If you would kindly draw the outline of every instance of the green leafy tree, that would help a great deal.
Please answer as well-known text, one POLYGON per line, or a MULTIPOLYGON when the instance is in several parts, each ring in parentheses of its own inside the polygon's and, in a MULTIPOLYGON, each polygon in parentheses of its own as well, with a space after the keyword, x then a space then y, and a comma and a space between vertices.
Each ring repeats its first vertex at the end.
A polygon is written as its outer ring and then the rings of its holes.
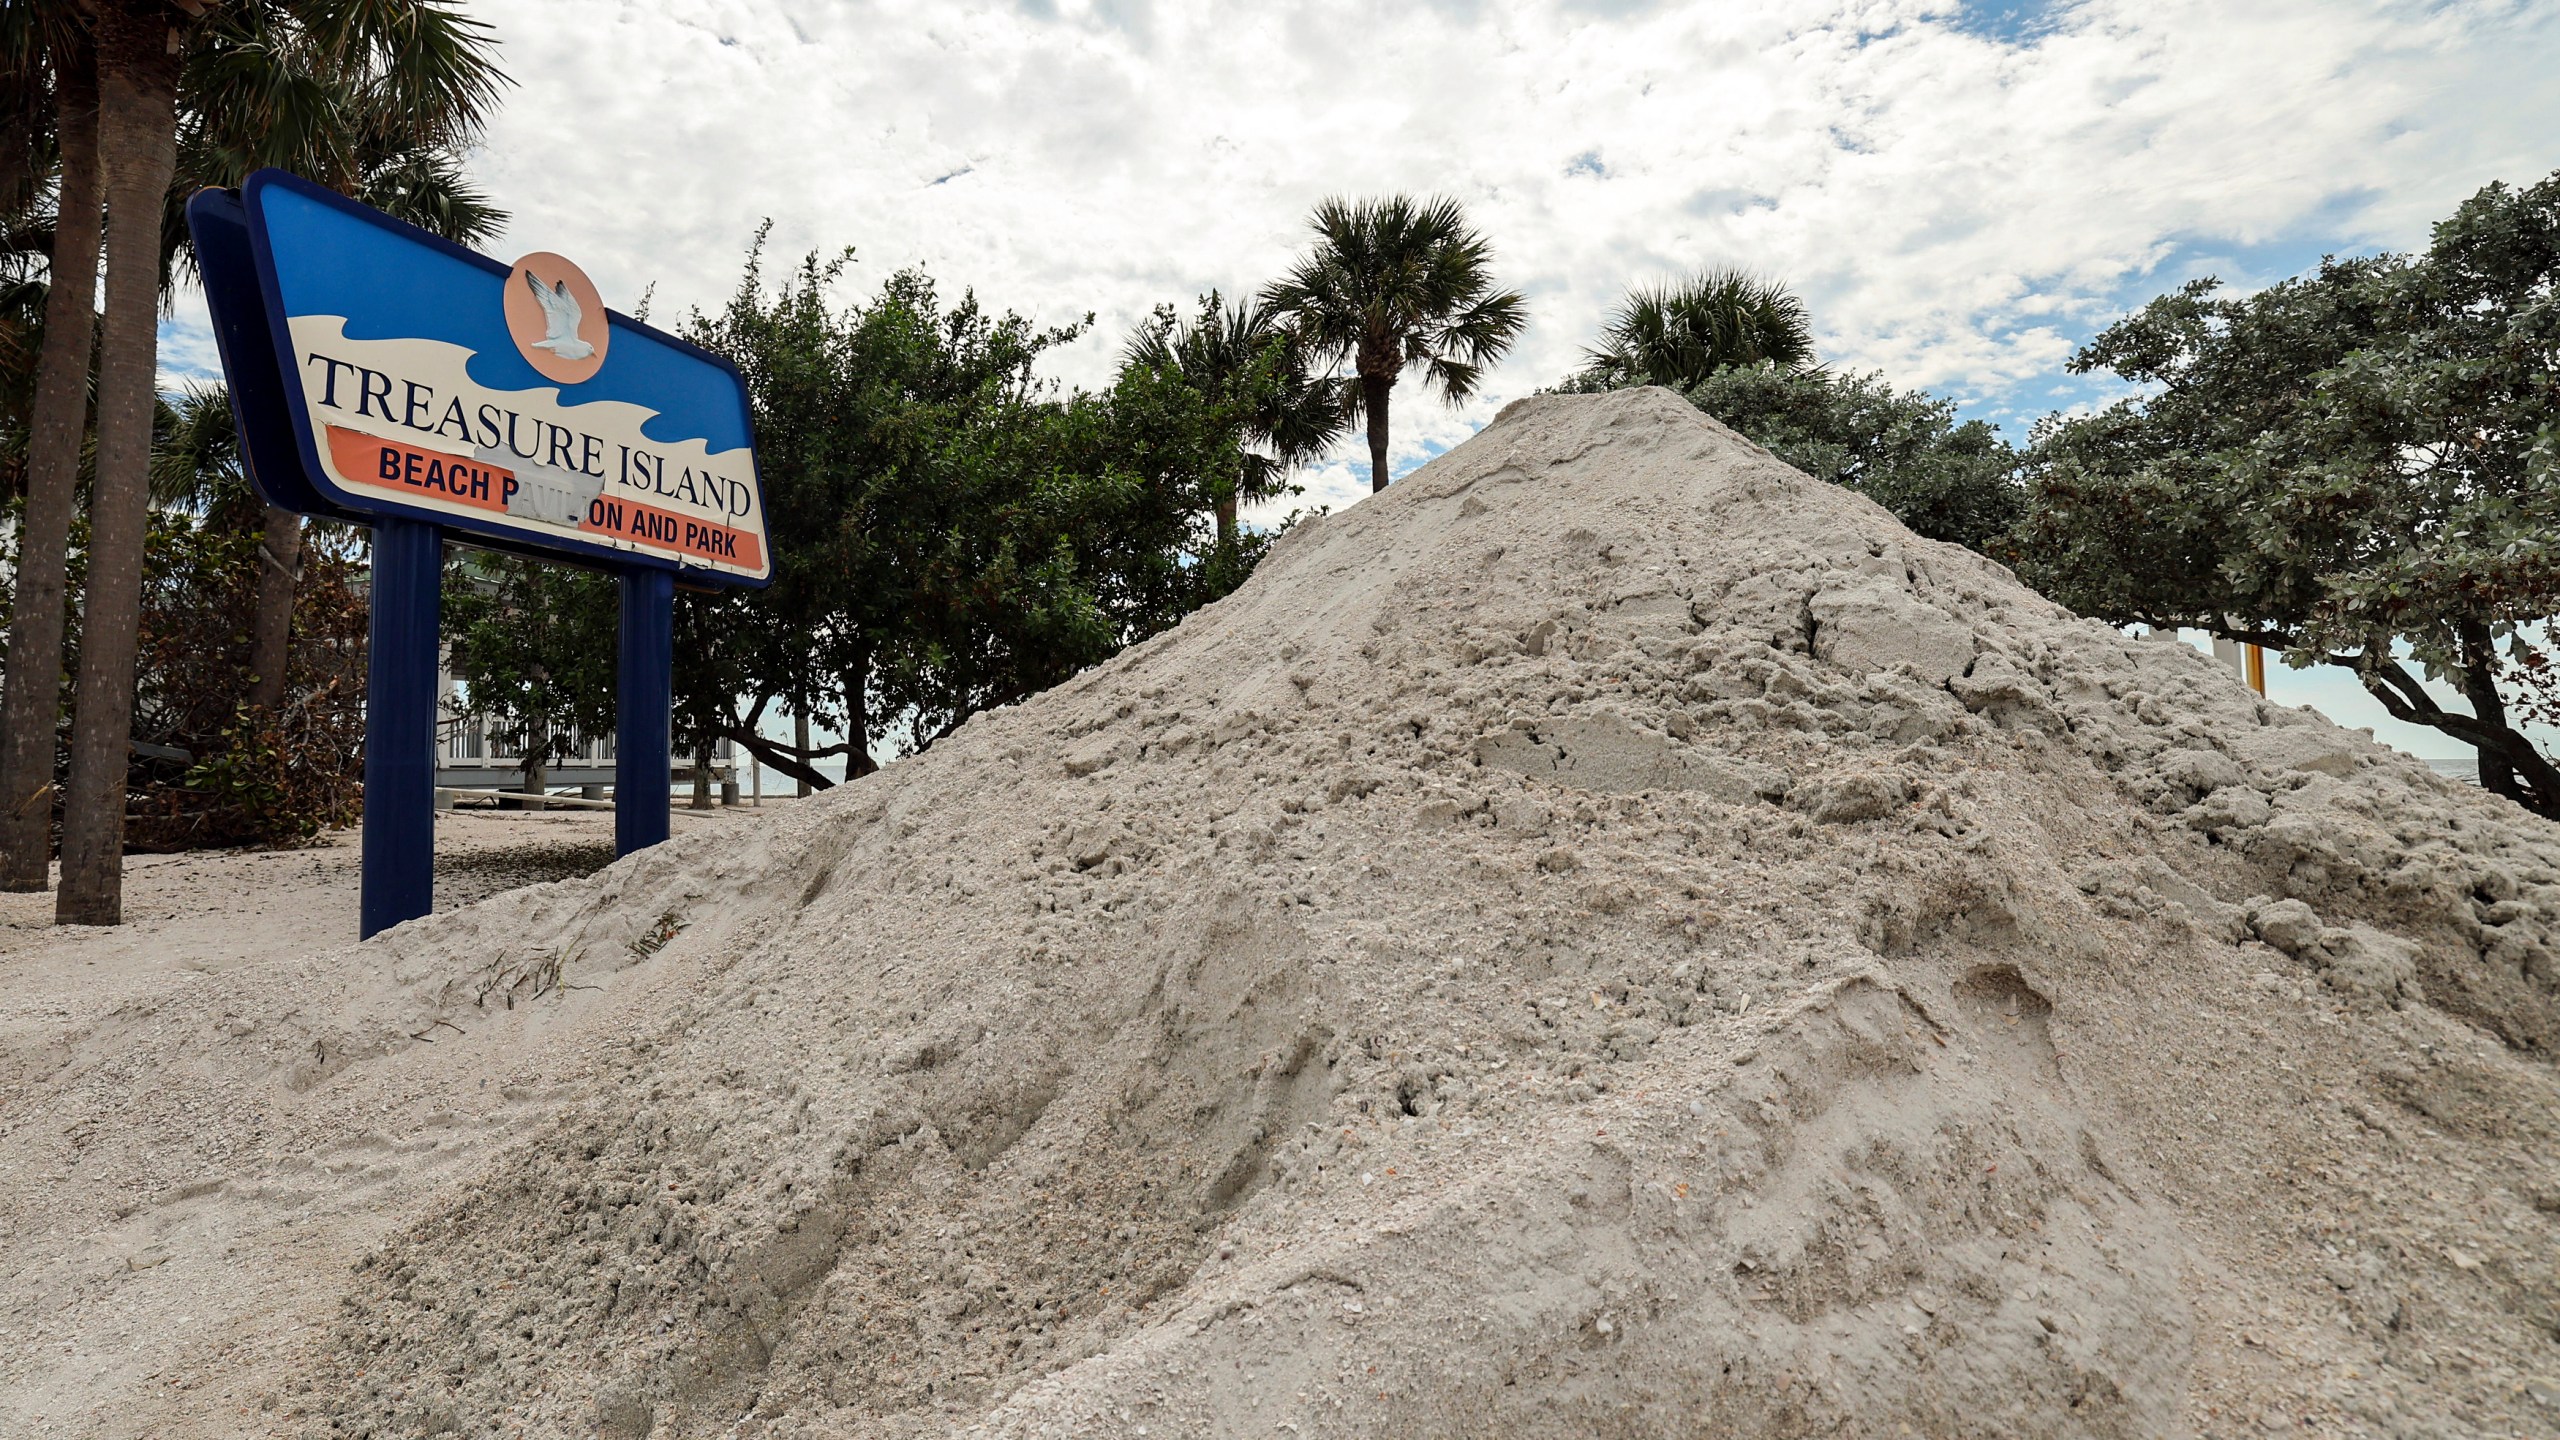
POLYGON ((2116 622, 2189 627, 2283 651, 2289 664, 2343 666, 2396 718, 2435 729, 2476 749, 2484 787, 2560 818, 2560 772, 2519 726, 2555 716, 2550 625, 2560 599, 2560 203, 2560 174, 2523 189, 2491 184, 2438 226, 2424 252, 2326 263, 2316 272, 2241 298, 2198 280, 2103 331, 2073 362, 2078 371, 2109 370, 2145 389, 2095 415, 2050 425, 2035 448, 2029 512, 2020 529, 2023 574, 2065 603, 2116 622), (2463 703, 2443 705, 2421 679, 2449 684, 2463 703))
POLYGON ((1398 195, 1372 200, 1326 199, 1309 220, 1318 243, 1285 277, 1266 288, 1261 297, 1321 369, 1352 366, 1342 394, 1345 418, 1366 420, 1374 492, 1387 488, 1391 393, 1406 370, 1420 368, 1425 386, 1453 406, 1472 396, 1486 368, 1506 353, 1526 323, 1526 303, 1517 292, 1497 289, 1491 273, 1492 247, 1467 223, 1463 208, 1453 199, 1398 195))
POLYGON ((1108 633, 1061 542, 1056 518, 1074 505, 1034 438, 1049 401, 1030 369, 1040 354, 1083 333, 1081 325, 1043 329, 1015 315, 991 316, 970 296, 946 308, 928 277, 912 270, 892 275, 870 303, 839 309, 828 296, 851 258, 808 259, 767 294, 759 238, 739 290, 719 313, 694 317, 688 336, 735 359, 749 381, 776 563, 776 584, 761 593, 686 598, 682 628, 717 665, 684 664, 679 711, 693 727, 734 739, 786 773, 823 786, 815 761, 841 753, 852 776, 873 769, 871 750, 901 725, 920 744, 975 712, 1108 652, 1108 633), (760 734, 762 716, 776 703, 813 718, 847 738, 813 753, 796 753, 760 734), (716 678, 717 690, 695 685, 695 674, 716 678))
POLYGON ((1806 473, 1860 492, 1882 505, 1916 533, 2007 559, 2009 532, 2024 510, 2019 453, 1986 421, 1956 421, 1954 403, 1916 390, 1897 391, 1878 375, 1837 375, 1754 364, 1723 368, 1686 391, 1698 407, 1806 473))
POLYGON ((447 560, 443 593, 443 625, 451 673, 464 692, 468 712, 488 721, 490 738, 518 750, 525 793, 543 794, 548 766, 575 755, 585 740, 613 731, 619 606, 616 581, 608 574, 490 551, 456 549, 447 560))
MULTIPOLYGON (((677 610, 677 748, 697 748, 706 737, 733 729, 751 738, 776 701, 801 718, 828 722, 841 678, 850 671, 863 679, 853 698, 859 705, 870 667, 858 633, 862 598, 850 589, 847 567, 864 557, 863 526, 845 509, 855 496, 856 444, 879 397, 850 386, 847 328, 828 297, 852 259, 850 251, 823 262, 813 255, 767 293, 762 249, 769 225, 758 231, 738 290, 720 311, 691 320, 687 335, 738 364, 750 391, 765 515, 774 550, 774 583, 762 592, 679 596, 677 610)), ((869 758, 846 744, 794 748, 774 744, 757 751, 764 762, 817 787, 829 783, 815 766, 840 754, 857 774, 869 758)))
POLYGON ((1587 351, 1589 376, 1611 385, 1658 384, 1686 390, 1730 367, 1768 366, 1789 371, 1810 367, 1815 359, 1810 314, 1805 304, 1784 285, 1738 269, 1720 267, 1675 284, 1633 289, 1605 321, 1599 346, 1587 351))
POLYGON ((851 776, 869 772, 875 749, 920 750, 987 707, 1019 700, 1176 621, 1239 581, 1266 540, 1241 534, 1221 545, 1213 517, 1269 452, 1248 450, 1274 371, 1266 357, 1255 381, 1202 364, 1127 362, 1107 391, 1067 391, 1033 376, 1038 357, 1083 332, 988 311, 971 295, 949 304, 922 272, 895 273, 868 300, 844 306, 831 298, 851 259, 812 257, 775 282, 762 266, 760 237, 738 291, 718 313, 694 317, 688 336, 735 359, 749 383, 778 576, 770 589, 680 600, 678 738, 686 746, 725 736, 805 784, 829 784, 817 763, 841 754, 851 776), (834 745, 786 744, 762 732, 777 707, 846 737, 834 745))
POLYGON ((695 317, 689 337, 733 357, 749 380, 776 564, 776 584, 754 595, 687 598, 688 607, 720 613, 682 621, 695 636, 725 635, 733 660, 711 672, 748 678, 746 689, 688 695, 678 707, 765 755, 780 768, 823 785, 813 761, 840 753, 855 776, 872 769, 871 750, 929 675, 1000 663, 997 634, 971 635, 1003 596, 1012 625, 1034 624, 1057 608, 1024 588, 1052 574, 1006 529, 1023 518, 1023 501, 995 470, 1009 455, 1003 431, 1036 397, 1030 367, 1040 353, 1081 333, 1081 327, 1043 330, 1016 316, 991 317, 970 298, 947 310, 923 274, 894 274, 871 303, 839 311, 828 295, 850 259, 807 260, 767 295, 758 243, 739 291, 720 313, 695 317), (756 732, 766 707, 779 701, 848 737, 816 755, 788 757, 756 732))

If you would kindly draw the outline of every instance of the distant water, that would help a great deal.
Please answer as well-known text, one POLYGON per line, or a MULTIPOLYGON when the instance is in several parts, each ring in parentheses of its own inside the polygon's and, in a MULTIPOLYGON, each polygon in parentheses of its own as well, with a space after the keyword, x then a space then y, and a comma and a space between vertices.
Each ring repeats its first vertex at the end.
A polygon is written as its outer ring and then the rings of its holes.
POLYGON ((2438 774, 2466 783, 2478 784, 2478 771, 2476 757, 2462 758, 2424 758, 2423 762, 2438 774))

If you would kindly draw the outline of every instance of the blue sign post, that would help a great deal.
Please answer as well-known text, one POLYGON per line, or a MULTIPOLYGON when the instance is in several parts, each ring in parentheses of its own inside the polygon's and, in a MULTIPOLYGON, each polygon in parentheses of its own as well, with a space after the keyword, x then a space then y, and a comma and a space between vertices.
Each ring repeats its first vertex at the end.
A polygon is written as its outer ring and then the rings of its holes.
POLYGON ((676 587, 761 586, 771 581, 771 550, 743 380, 730 362, 606 308, 586 275, 561 256, 536 252, 508 266, 280 171, 259 171, 237 192, 201 191, 187 211, 248 468, 263 498, 283 508, 373 527, 362 913, 366 937, 431 909, 441 559, 447 541, 607 569, 619 575, 616 836, 622 854, 665 840, 669 831, 672 598, 676 587))
MULTIPOLYGON (((626 789, 643 771, 663 777, 670 775, 670 738, 673 576, 655 568, 625 570, 620 578, 617 689, 617 716, 655 716, 653 725, 626 724, 617 728, 616 789, 626 789)), ((668 805, 625 807, 618 802, 615 814, 617 851, 624 854, 659 843, 669 837, 668 805)), ((663 780, 657 792, 663 802, 667 787, 663 780)))

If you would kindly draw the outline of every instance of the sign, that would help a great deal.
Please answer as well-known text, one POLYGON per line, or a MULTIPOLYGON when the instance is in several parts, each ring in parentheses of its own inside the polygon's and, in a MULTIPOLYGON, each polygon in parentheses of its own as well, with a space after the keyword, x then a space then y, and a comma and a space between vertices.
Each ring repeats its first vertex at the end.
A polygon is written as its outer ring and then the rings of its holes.
POLYGON ((689 583, 765 584, 772 576, 765 516, 753 459, 745 384, 729 362, 612 311, 574 263, 545 251, 508 265, 463 249, 279 170, 252 175, 239 194, 301 470, 326 508, 345 514, 395 514, 592 564, 661 563, 681 571, 689 583))
POLYGON ((447 539, 612 570, 621 576, 616 809, 617 845, 626 853, 667 836, 673 586, 762 586, 772 579, 771 549, 743 378, 730 362, 608 309, 593 282, 568 258, 539 251, 509 264, 478 254, 282 171, 260 170, 238 191, 200 191, 187 211, 249 471, 264 499, 285 508, 373 527, 366 769, 363 928, 366 936, 430 909, 441 556, 447 539))

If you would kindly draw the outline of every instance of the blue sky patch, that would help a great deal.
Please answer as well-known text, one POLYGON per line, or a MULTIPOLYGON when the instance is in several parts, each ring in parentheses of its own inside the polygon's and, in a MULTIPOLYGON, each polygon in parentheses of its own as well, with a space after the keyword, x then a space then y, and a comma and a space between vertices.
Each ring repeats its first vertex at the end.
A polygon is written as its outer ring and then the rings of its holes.
POLYGON ((2007 44, 2025 44, 2059 27, 2059 15, 2069 7, 2050 0, 1963 0, 1947 18, 1953 29, 2007 44))

